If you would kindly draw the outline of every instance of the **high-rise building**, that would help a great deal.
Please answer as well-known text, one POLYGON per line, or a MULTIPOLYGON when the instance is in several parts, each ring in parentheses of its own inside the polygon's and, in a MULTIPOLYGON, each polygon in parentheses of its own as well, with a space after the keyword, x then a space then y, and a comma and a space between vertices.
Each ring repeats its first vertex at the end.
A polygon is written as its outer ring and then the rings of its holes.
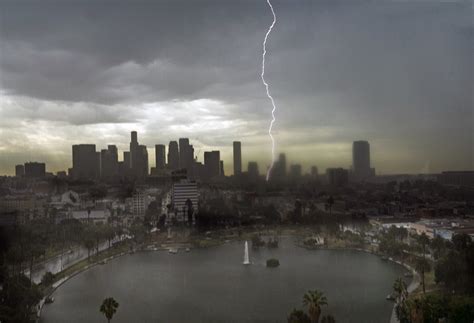
POLYGON ((101 168, 101 178, 108 179, 118 176, 118 148, 114 145, 108 145, 109 148, 101 150, 101 162, 100 164, 101 168))
POLYGON ((180 138, 179 141, 179 162, 180 166, 179 167, 183 169, 186 169, 187 173, 189 179, 193 178, 194 156, 194 150, 193 146, 189 144, 189 139, 187 138, 180 138))
POLYGON ((189 159, 188 161, 189 151, 189 139, 187 138, 180 138, 179 141, 179 167, 187 169, 189 165, 189 159))
POLYGON ((157 145, 155 145, 155 165, 156 169, 164 169, 166 166, 166 160, 165 153, 166 155, 165 149, 165 145, 159 144, 157 145))
POLYGON ((225 176, 224 165, 224 161, 222 160, 220 160, 220 168, 219 166, 220 170, 220 176, 225 176))
POLYGON ((335 186, 342 186, 348 183, 348 172, 346 169, 340 168, 327 168, 326 173, 327 179, 329 184, 335 186))
POLYGON ((294 179, 297 179, 301 177, 302 175, 302 168, 300 164, 294 164, 290 166, 290 177, 294 179))
POLYGON ((15 168, 15 176, 18 177, 23 177, 25 174, 25 170, 24 165, 23 165, 19 164, 21 165, 16 165, 15 168))
POLYGON ((372 172, 370 164, 370 144, 366 141, 353 141, 352 155, 353 159, 352 169, 355 180, 362 180, 366 179, 371 176, 372 172))
POLYGON ((28 162, 24 164, 24 167, 25 177, 31 178, 35 178, 44 177, 46 174, 45 168, 45 163, 33 162, 28 162))
POLYGON ((168 168, 171 170, 177 170, 179 167, 179 154, 178 143, 175 141, 171 141, 169 142, 168 153, 168 168))
POLYGON ((258 164, 259 163, 250 161, 249 163, 248 161, 248 167, 247 171, 248 173, 248 177, 252 179, 255 179, 259 177, 259 171, 258 164))
POLYGON ((318 170, 317 166, 312 166, 311 169, 311 177, 314 178, 318 178, 318 170))
POLYGON ((123 161, 124 167, 127 171, 128 173, 131 166, 131 161, 130 152, 128 151, 124 151, 123 154, 123 161))
POLYGON ((137 134, 136 130, 131 132, 130 153, 130 162, 131 174, 136 177, 141 178, 147 177, 149 172, 148 161, 148 155, 147 150, 145 145, 139 145, 137 138, 137 134))
POLYGON ((287 168, 286 163, 286 156, 284 153, 280 153, 278 159, 274 164, 270 175, 272 179, 282 179, 286 177, 287 168))
POLYGON ((239 141, 234 141, 233 144, 233 161, 234 175, 238 176, 239 175, 241 174, 242 170, 241 148, 241 142, 239 141))
POLYGON ((140 145, 139 147, 140 155, 140 159, 141 163, 139 169, 139 176, 141 177, 145 177, 149 175, 149 162, 147 148, 145 145, 140 145))
POLYGON ((100 153, 96 152, 96 148, 95 144, 80 144, 72 146, 72 159, 73 163, 72 172, 73 177, 77 179, 97 179, 100 174, 100 153))
POLYGON ((186 157, 187 161, 187 165, 186 168, 188 176, 188 179, 194 180, 195 176, 194 175, 194 165, 195 161, 194 156, 194 149, 193 145, 189 145, 186 157))
POLYGON ((206 172, 206 177, 207 179, 211 179, 219 176, 220 174, 220 151, 213 151, 209 152, 204 152, 204 164, 206 172))

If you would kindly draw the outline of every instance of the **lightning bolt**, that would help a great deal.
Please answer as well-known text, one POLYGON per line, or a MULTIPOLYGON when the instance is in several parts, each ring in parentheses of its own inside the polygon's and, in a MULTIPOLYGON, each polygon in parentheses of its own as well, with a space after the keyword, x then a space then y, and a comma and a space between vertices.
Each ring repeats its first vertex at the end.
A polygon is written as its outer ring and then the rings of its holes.
POLYGON ((263 42, 262 65, 261 79, 265 87, 267 96, 270 100, 272 105, 272 112, 271 110, 272 118, 268 131, 270 137, 272 142, 272 160, 271 165, 268 170, 266 176, 266 181, 268 181, 270 177, 275 161, 275 141, 272 132, 273 125, 276 120, 275 116, 276 106, 273 98, 270 93, 268 84, 265 80, 265 67, 266 45, 267 39, 273 28, 276 23, 276 16, 272 5, 270 1, 271 0, 267 0, 267 4, 268 4, 271 10, 273 16, 273 20, 267 31, 263 42))

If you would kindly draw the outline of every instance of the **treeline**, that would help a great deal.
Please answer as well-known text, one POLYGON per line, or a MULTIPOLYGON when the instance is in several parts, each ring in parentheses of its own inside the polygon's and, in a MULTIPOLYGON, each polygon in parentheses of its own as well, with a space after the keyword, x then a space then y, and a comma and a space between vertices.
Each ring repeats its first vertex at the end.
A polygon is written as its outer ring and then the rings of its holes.
POLYGON ((30 322, 36 315, 36 306, 43 297, 43 289, 48 287, 54 281, 54 275, 46 273, 42 280, 43 284, 36 285, 32 280, 32 274, 37 264, 74 248, 83 247, 87 249, 89 258, 94 249, 98 254, 100 244, 108 241, 109 247, 114 237, 122 233, 121 229, 108 224, 98 225, 80 222, 74 219, 67 219, 58 224, 48 220, 41 220, 33 221, 25 225, 17 225, 0 227, 0 322, 4 323, 13 322, 30 322))

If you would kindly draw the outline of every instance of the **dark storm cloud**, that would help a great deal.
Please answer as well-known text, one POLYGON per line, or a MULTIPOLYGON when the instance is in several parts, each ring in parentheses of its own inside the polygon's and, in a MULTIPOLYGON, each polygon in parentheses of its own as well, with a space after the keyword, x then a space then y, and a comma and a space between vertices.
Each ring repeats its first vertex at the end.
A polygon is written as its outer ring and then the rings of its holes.
MULTIPOLYGON (((67 139, 78 125, 91 125, 91 131, 97 131, 95 124, 123 124, 125 133, 132 127, 142 126, 148 144, 153 144, 153 138, 184 134, 196 137, 206 147, 221 147, 236 137, 243 137, 249 146, 265 146, 270 109, 260 81, 261 42, 272 17, 265 1, 103 1, 20 1, 0 1, 0 87, 5 100, 0 107, 1 127, 13 128, 20 119, 61 125, 63 136, 67 139), (203 102, 212 107, 196 118, 191 111, 200 107, 203 102)), ((434 169, 473 168, 473 78, 472 53, 473 48, 472 1, 279 1, 273 0, 278 20, 268 42, 267 77, 278 106, 275 130, 280 148, 291 150, 296 159, 306 154, 325 167, 336 161, 347 167, 351 151, 343 155, 338 152, 348 148, 352 139, 365 138, 372 142, 377 167, 386 171, 417 171, 429 161, 434 169), (455 161, 438 155, 441 150, 459 156, 455 161)), ((2 131, 2 138, 14 133, 2 131)), ((268 163, 268 158, 254 156, 268 163)), ((5 145, 3 151, 11 149, 5 145)))

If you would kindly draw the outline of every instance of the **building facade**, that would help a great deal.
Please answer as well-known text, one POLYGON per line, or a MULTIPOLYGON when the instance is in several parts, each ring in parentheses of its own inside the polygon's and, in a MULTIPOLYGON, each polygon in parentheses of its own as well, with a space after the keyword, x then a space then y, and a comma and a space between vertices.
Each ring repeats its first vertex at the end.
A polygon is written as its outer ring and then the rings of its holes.
POLYGON ((237 176, 241 174, 242 170, 242 165, 241 146, 241 142, 239 141, 234 141, 233 144, 233 163, 234 175, 237 176))

